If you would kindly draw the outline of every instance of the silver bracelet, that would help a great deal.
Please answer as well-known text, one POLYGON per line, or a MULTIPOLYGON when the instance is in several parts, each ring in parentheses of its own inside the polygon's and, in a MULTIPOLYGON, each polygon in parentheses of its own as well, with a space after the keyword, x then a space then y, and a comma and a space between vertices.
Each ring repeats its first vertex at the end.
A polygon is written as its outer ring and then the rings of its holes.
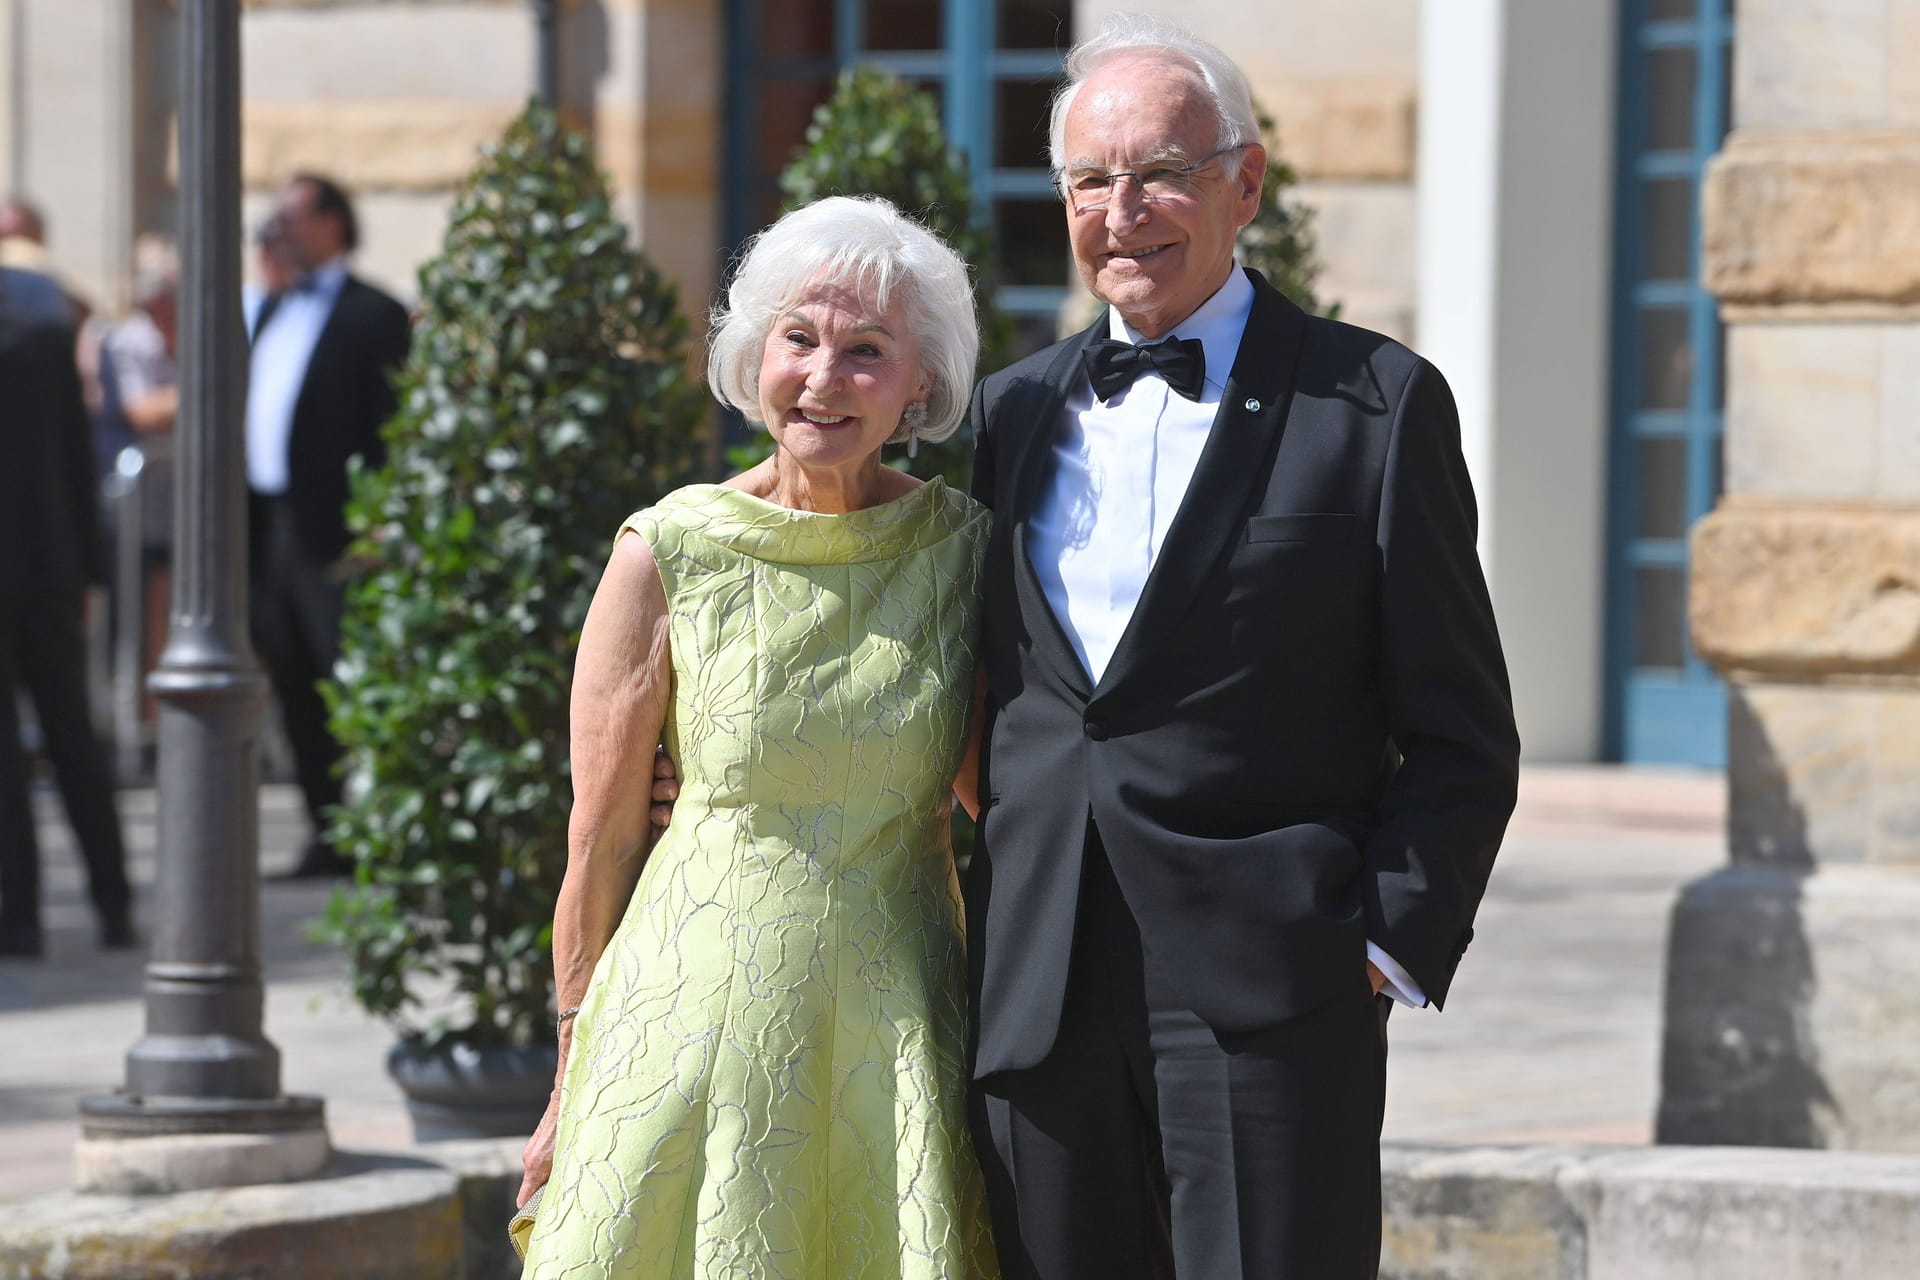
POLYGON ((568 1021, 580 1013, 582 1006, 576 1005, 561 1012, 558 1016, 556 1022, 556 1032, 568 1021))

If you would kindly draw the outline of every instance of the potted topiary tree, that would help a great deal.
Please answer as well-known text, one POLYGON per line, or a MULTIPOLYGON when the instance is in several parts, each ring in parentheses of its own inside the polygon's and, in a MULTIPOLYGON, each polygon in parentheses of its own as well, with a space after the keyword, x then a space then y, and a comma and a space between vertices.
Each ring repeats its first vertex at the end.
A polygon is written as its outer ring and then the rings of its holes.
POLYGON ((355 475, 349 515, 360 573, 349 589, 340 657, 328 694, 332 727, 346 751, 345 798, 329 834, 357 862, 354 887, 335 892, 321 930, 347 949, 353 997, 400 1033, 388 1066, 407 1094, 419 1136, 530 1132, 544 1105, 555 1069, 549 928, 566 857, 568 701, 572 662, 585 612, 621 519, 692 476, 708 403, 687 370, 686 329, 672 288, 626 241, 586 142, 532 106, 487 153, 459 193, 441 254, 422 268, 420 316, 383 467, 355 475))

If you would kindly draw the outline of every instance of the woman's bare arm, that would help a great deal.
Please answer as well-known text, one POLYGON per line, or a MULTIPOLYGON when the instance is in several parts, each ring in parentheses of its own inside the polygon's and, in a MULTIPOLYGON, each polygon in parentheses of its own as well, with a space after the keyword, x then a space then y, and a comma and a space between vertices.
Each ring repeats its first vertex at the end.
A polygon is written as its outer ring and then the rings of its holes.
MULTIPOLYGON (((576 660, 570 711, 573 803, 568 831, 568 864, 558 896, 553 929, 556 993, 560 1009, 581 1004, 598 960, 618 926, 648 850, 650 786, 671 692, 668 604, 651 550, 639 536, 620 537, 588 611, 576 660)), ((571 1044, 573 1024, 570 1019, 559 1027, 560 1070, 552 1103, 522 1157, 526 1172, 519 1198, 522 1203, 550 1176, 560 1088, 571 1044)))
POLYGON ((568 830, 568 866, 557 900, 554 936, 557 996, 563 1009, 581 1003, 595 964, 620 921, 649 844, 649 789, 671 690, 667 601, 650 548, 639 536, 620 537, 588 612, 576 661, 570 713, 573 803, 568 830))

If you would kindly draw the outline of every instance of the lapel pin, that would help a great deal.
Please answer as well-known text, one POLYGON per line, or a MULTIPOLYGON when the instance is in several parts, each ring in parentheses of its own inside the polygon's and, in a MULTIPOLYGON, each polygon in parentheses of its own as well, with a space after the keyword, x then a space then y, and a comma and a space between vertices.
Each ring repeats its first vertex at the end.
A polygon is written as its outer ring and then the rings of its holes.
POLYGON ((1261 408, 1261 402, 1256 398, 1249 398, 1244 403, 1245 410, 1249 412, 1258 412, 1261 408))

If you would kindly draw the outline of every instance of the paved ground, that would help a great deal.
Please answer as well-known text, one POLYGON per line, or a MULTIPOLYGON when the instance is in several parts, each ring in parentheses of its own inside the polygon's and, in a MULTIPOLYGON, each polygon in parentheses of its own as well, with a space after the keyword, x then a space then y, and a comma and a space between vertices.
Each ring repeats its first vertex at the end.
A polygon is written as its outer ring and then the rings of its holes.
MULTIPOLYGON (((1718 774, 1609 769, 1530 770, 1523 779, 1522 803, 1445 1014, 1399 1010, 1393 1018, 1387 1138, 1473 1141, 1649 1141, 1656 1094, 1666 918, 1677 887, 1723 862, 1724 782, 1718 774)), ((141 956, 98 952, 64 823, 50 797, 42 796, 49 955, 42 961, 0 963, 0 1200, 69 1183, 78 1099, 118 1083, 125 1053, 141 1032, 141 956)), ((410 1141, 400 1098, 382 1070, 389 1033, 348 1003, 338 953, 305 937, 304 925, 322 911, 328 887, 270 881, 262 892, 268 1035, 282 1048, 284 1088, 324 1095, 336 1146, 398 1148, 410 1141)), ((262 868, 270 874, 288 865, 305 832, 291 788, 269 787, 262 798, 262 868)), ((121 798, 137 887, 153 881, 154 802, 151 793, 134 791, 121 798)))

